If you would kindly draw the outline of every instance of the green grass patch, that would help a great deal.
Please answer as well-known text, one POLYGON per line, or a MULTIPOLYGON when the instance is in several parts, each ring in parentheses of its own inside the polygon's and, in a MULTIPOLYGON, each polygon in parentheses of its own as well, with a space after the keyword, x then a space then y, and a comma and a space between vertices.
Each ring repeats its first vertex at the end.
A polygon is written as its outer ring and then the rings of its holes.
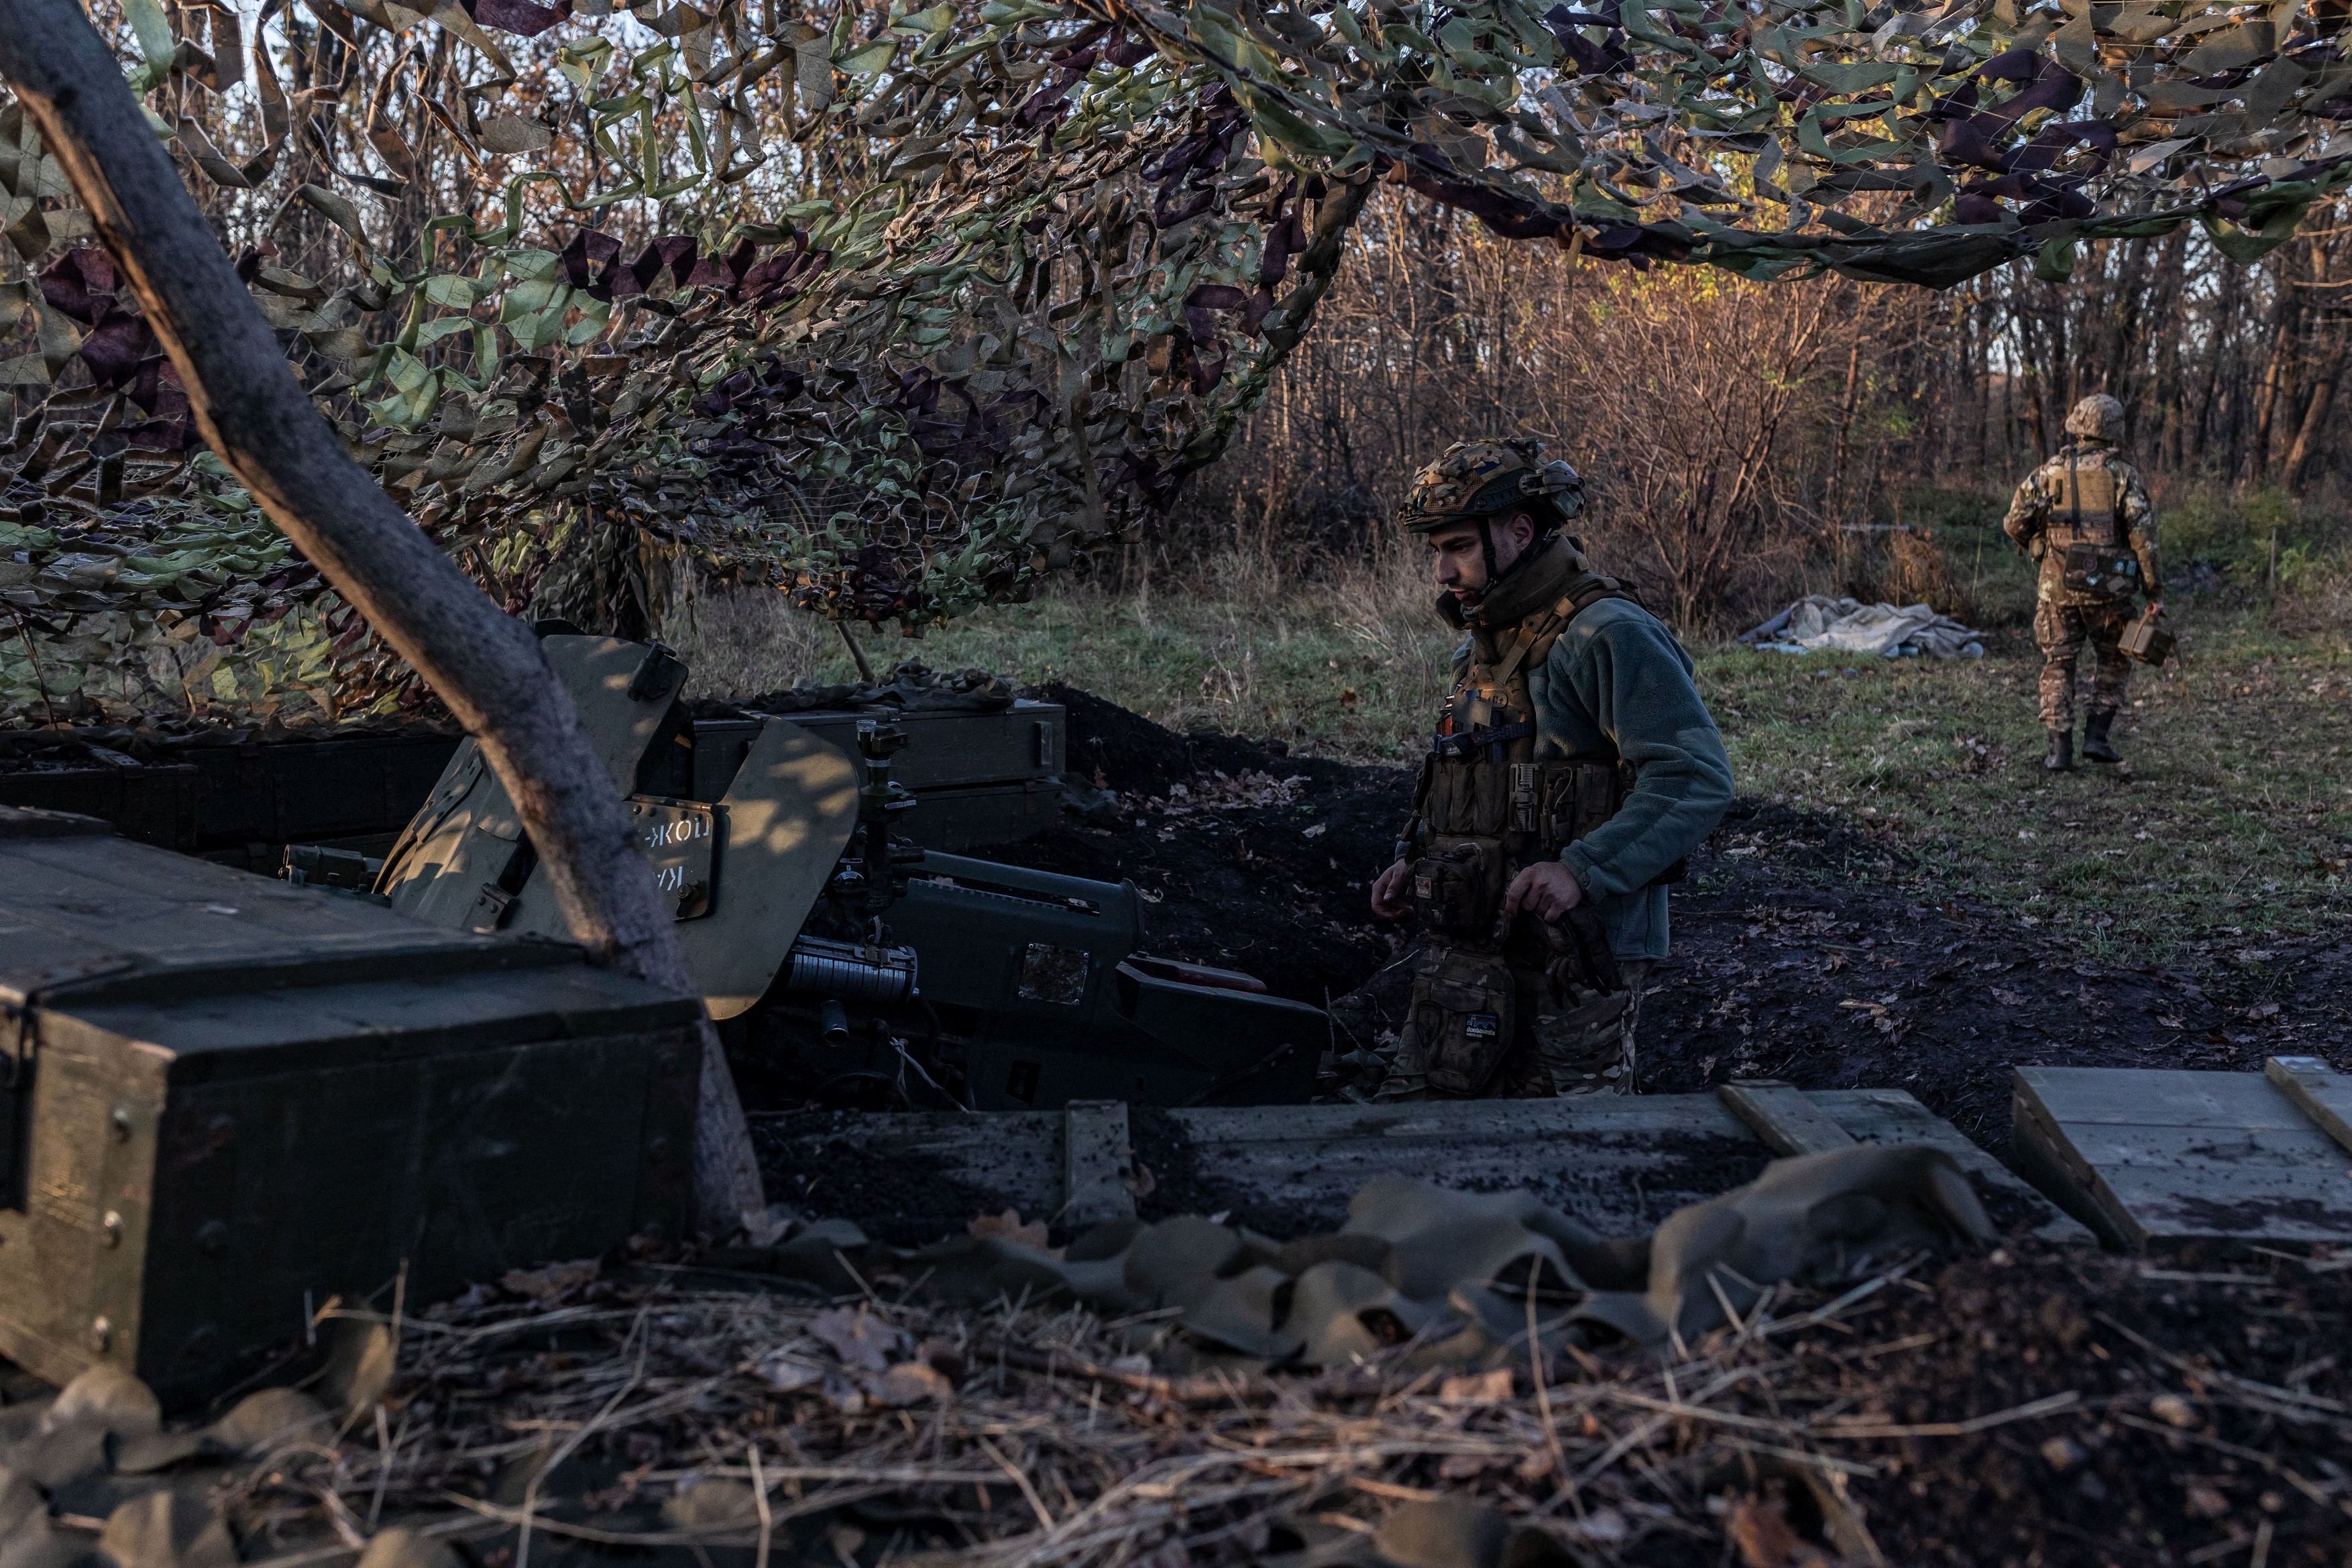
POLYGON ((1925 896, 1947 891, 2013 908, 2021 922, 2079 931, 2087 954, 2160 957, 2189 934, 2305 931, 2347 911, 2347 857, 2352 844, 2352 773, 2343 716, 2352 694, 2352 659, 2341 637, 2295 638, 2273 630, 2254 613, 2191 604, 2179 618, 2184 655, 2158 671, 2137 670, 2116 740, 2129 764, 2052 776, 2039 766, 2043 742, 2033 696, 2040 657, 2021 637, 1980 662, 1860 660, 1717 651, 1701 658, 1702 688, 1723 727, 1742 792, 1851 818, 1912 858, 1902 876, 1925 896))

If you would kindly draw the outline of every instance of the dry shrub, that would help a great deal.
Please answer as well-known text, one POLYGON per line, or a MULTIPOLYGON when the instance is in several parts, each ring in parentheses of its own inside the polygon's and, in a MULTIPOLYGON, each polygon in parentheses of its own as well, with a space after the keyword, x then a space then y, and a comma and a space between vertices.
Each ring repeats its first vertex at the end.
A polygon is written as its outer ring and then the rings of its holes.
POLYGON ((1287 576, 1310 558, 1373 563, 1392 536, 1390 520, 1417 469, 1455 438, 1534 433, 1585 474, 1592 506, 1577 526, 1600 569, 1635 580, 1654 605, 1686 630, 1711 630, 1781 603, 1832 547, 1839 521, 1870 516, 1881 487, 1882 453, 1915 427, 1923 382, 1902 369, 1934 321, 1930 296, 1834 279, 1762 285, 1702 269, 1585 265, 1555 249, 1499 240, 1474 224, 1409 204, 1381 204, 1351 237, 1352 254, 1317 324, 1234 450, 1202 478, 1166 529, 1192 550, 1231 552, 1287 576))
POLYGON ((1845 535, 1836 569, 1837 593, 1867 603, 1884 602, 1902 605, 1926 603, 1946 612, 1964 616, 1969 609, 1967 595, 1934 535, 1899 530, 1845 535))

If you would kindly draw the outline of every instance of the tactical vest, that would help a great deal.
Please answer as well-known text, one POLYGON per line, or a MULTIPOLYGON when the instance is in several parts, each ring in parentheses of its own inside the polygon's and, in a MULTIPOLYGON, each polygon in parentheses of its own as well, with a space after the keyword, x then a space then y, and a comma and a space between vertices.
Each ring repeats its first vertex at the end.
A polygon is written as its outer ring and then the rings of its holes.
POLYGON ((2060 562, 2061 578, 2066 589, 2126 597, 2139 584, 2139 565, 2136 554, 2126 546, 2120 512, 2121 491, 2112 468, 2104 461, 2090 465, 2077 464, 2075 447, 2064 451, 2064 468, 2053 474, 2055 492, 2048 528, 2050 553, 2060 562))
POLYGON ((1398 846, 1399 858, 1412 858, 1406 890, 1425 930, 1452 943, 1499 951, 1505 936, 1499 918, 1504 892, 1520 869, 1540 859, 1556 859, 1562 849, 1615 815, 1632 790, 1635 770, 1614 755, 1537 762, 1537 721, 1528 678, 1579 613, 1605 598, 1639 602, 1612 578, 1580 573, 1556 604, 1522 622, 1500 645, 1492 662, 1475 657, 1442 708, 1416 790, 1412 818, 1398 846))

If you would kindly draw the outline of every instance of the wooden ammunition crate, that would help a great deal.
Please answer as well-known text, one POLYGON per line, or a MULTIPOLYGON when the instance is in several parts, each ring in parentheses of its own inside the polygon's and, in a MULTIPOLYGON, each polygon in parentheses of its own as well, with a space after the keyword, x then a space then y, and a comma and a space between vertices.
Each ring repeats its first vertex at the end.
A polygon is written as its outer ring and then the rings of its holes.
POLYGON ((102 1362, 130 1369, 178 1405, 225 1389, 332 1298, 389 1309, 399 1279, 412 1308, 519 1267, 598 1254, 649 1228, 677 1236, 687 1222, 699 1051, 696 1003, 586 965, 567 943, 434 931, 358 899, 278 882, 120 838, 95 819, 0 808, 0 1017, 12 1047, 0 1085, 0 1352, 53 1381, 102 1362))
POLYGON ((2352 1244, 2352 1081, 2311 1058, 2272 1058, 2264 1074, 2195 1070, 2018 1068, 2013 1079, 2012 1145, 2020 1169, 2112 1246, 2136 1251, 2168 1250, 2192 1243, 2352 1244))

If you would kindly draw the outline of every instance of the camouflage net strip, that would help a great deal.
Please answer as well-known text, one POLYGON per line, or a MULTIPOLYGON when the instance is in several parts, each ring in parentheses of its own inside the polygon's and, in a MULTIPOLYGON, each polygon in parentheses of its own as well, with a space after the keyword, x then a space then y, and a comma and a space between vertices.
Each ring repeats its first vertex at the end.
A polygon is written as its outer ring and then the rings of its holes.
MULTIPOLYGON (((1820 271, 1940 286, 2023 256, 2062 278, 2079 243, 2201 225, 2227 256, 2249 260, 2288 237, 2310 204, 2352 182, 2352 68, 2341 42, 2352 3, 1953 5, 1612 0, 1592 11, 1510 0, 1161 7, 1117 0, 877 6, 504 0, 310 0, 238 10, 120 0, 124 64, 319 405, 391 492, 508 608, 641 632, 682 570, 777 587, 827 616, 921 626, 1026 594, 1039 578, 1128 536, 1222 448, 1306 328, 1377 180, 1468 211, 1504 236, 1550 239, 1598 258, 1712 263, 1758 279, 1820 271)), ((0 219, 24 270, 0 286, 0 379, 16 406, 0 469, 0 714, 18 721, 226 704, 341 716, 413 709, 425 696, 198 445, 183 392, 18 104, 0 103, 0 219)))

